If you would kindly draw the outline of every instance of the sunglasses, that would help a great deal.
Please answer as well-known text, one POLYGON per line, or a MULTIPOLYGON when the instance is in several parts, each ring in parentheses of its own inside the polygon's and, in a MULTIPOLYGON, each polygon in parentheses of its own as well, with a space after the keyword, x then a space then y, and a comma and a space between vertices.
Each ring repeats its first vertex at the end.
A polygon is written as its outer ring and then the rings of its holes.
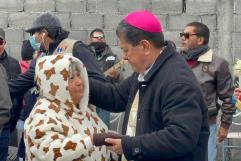
POLYGON ((104 34, 100 33, 92 33, 94 34, 90 37, 93 38, 100 39, 104 39, 105 38, 104 34))
POLYGON ((193 34, 182 32, 181 34, 180 32, 180 37, 184 37, 185 39, 189 39, 191 37, 189 36, 198 35, 200 34, 193 34))
POLYGON ((92 36, 92 38, 100 39, 104 39, 104 36, 92 36))
POLYGON ((3 39, 0 39, 0 45, 3 45, 5 42, 3 39))

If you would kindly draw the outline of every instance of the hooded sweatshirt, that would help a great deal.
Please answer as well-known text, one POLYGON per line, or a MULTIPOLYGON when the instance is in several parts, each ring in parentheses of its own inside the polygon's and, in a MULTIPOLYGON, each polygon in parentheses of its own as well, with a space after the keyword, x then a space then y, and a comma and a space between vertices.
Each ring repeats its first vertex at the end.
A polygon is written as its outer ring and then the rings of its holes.
POLYGON ((86 161, 103 160, 101 161, 113 160, 112 156, 117 156, 106 149, 106 146, 98 147, 93 146, 90 137, 95 133, 107 132, 107 127, 97 115, 94 109, 88 105, 89 97, 89 87, 88 78, 85 66, 77 58, 67 55, 52 55, 39 58, 36 64, 35 74, 35 79, 39 88, 40 96, 31 113, 25 122, 24 129, 24 137, 26 149, 26 159, 34 161, 51 161, 55 160, 60 161, 64 161, 81 160, 86 161), (84 94, 80 101, 78 107, 73 103, 68 90, 68 78, 70 71, 70 64, 76 62, 80 71, 80 75, 84 82, 84 94))

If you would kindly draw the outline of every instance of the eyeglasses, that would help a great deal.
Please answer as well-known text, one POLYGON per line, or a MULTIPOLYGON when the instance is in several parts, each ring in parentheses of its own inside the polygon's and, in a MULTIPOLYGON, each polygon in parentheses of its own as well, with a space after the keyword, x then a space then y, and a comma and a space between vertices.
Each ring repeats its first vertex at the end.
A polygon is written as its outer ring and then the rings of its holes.
POLYGON ((198 35, 200 34, 194 34, 182 32, 181 34, 180 32, 180 37, 183 37, 183 35, 185 39, 189 39, 191 37, 189 36, 198 35))
POLYGON ((3 45, 5 42, 3 39, 0 39, 0 45, 3 45))

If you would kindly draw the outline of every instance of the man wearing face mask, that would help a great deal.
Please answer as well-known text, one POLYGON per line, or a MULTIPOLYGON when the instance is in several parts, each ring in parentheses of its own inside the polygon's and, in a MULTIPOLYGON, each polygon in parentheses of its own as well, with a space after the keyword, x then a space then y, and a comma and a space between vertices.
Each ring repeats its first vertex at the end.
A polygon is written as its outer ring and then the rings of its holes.
MULTIPOLYGON (((92 30, 90 34, 89 42, 90 42, 89 46, 92 51, 97 59, 98 61, 102 72, 104 72, 106 71, 114 65, 119 62, 118 56, 114 54, 109 46, 106 42, 104 33, 102 29, 97 28, 93 30, 92 30)), ((121 78, 121 72, 113 69, 112 72, 111 72, 107 74, 107 78, 113 82, 119 82, 121 78)))
MULTIPOLYGON (((111 67, 119 62, 118 56, 114 54, 109 46, 106 42, 104 33, 102 29, 97 28, 93 30, 92 30, 90 34, 89 43, 90 50, 92 51, 98 62, 100 67, 101 71, 104 72, 111 68, 111 67)), ((106 73, 106 78, 113 83, 118 82, 122 79, 122 75, 121 70, 118 70, 115 69, 111 70, 107 75, 106 73)), ((110 112, 100 108, 97 108, 96 111, 99 116, 108 127, 110 123, 110 112)))
MULTIPOLYGON (((52 54, 56 49, 62 41, 68 39, 69 32, 63 29, 60 21, 57 16, 50 12, 46 12, 39 15, 33 23, 31 27, 26 30, 27 33, 30 33, 30 41, 31 45, 34 49, 38 51, 42 51, 44 55, 52 54)), ((98 65, 94 57, 90 52, 88 48, 85 44, 80 41, 75 41, 71 49, 70 53, 75 57, 79 59, 84 63, 87 68, 88 76, 102 81, 106 81, 105 77, 100 70, 98 65)), ((22 95, 35 85, 34 80, 35 71, 35 67, 36 61, 33 61, 27 71, 19 76, 16 80, 9 82, 10 93, 12 98, 21 96, 22 95)), ((61 53, 66 54, 65 49, 59 48, 62 50, 61 53)), ((65 46, 66 48, 69 46, 65 46)))

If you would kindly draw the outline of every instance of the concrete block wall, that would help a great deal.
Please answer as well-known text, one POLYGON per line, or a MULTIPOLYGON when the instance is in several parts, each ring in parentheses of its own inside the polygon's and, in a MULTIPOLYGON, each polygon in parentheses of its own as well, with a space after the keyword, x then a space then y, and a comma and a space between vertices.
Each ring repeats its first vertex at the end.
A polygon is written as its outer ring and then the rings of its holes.
MULTIPOLYGON (((232 3, 233 7, 233 18, 232 18, 233 27, 229 29, 231 33, 227 33, 231 38, 231 45, 226 46, 232 51, 226 55, 222 53, 221 44, 223 36, 220 35, 224 29, 221 27, 224 20, 219 17, 223 17, 222 9, 220 10, 220 4, 224 3, 224 0, 143 0, 65 0, 0 0, 0 26, 6 30, 6 34, 9 54, 19 59, 22 40, 26 39, 30 36, 24 32, 24 29, 28 28, 36 17, 41 13, 47 11, 55 12, 60 19, 64 28, 70 31, 70 38, 79 39, 88 44, 88 37, 91 30, 97 27, 99 28, 103 28, 106 34, 107 41, 111 46, 113 48, 118 48, 118 40, 115 34, 115 28, 124 16, 129 12, 140 9, 147 9, 154 13, 162 23, 166 39, 173 40, 180 48, 180 42, 179 33, 182 31, 186 24, 192 21, 199 21, 207 24, 211 32, 210 45, 218 54, 223 55, 230 61, 232 61, 234 57, 240 57, 239 51, 241 50, 239 43, 241 39, 241 0, 228 0, 231 2, 228 5, 232 3)), ((118 50, 118 55, 121 55, 121 50, 118 50)))
POLYGON ((241 0, 234 0, 234 10, 233 25, 232 42, 232 52, 233 58, 237 58, 236 57, 241 59, 241 43, 240 45, 241 39, 241 0))

